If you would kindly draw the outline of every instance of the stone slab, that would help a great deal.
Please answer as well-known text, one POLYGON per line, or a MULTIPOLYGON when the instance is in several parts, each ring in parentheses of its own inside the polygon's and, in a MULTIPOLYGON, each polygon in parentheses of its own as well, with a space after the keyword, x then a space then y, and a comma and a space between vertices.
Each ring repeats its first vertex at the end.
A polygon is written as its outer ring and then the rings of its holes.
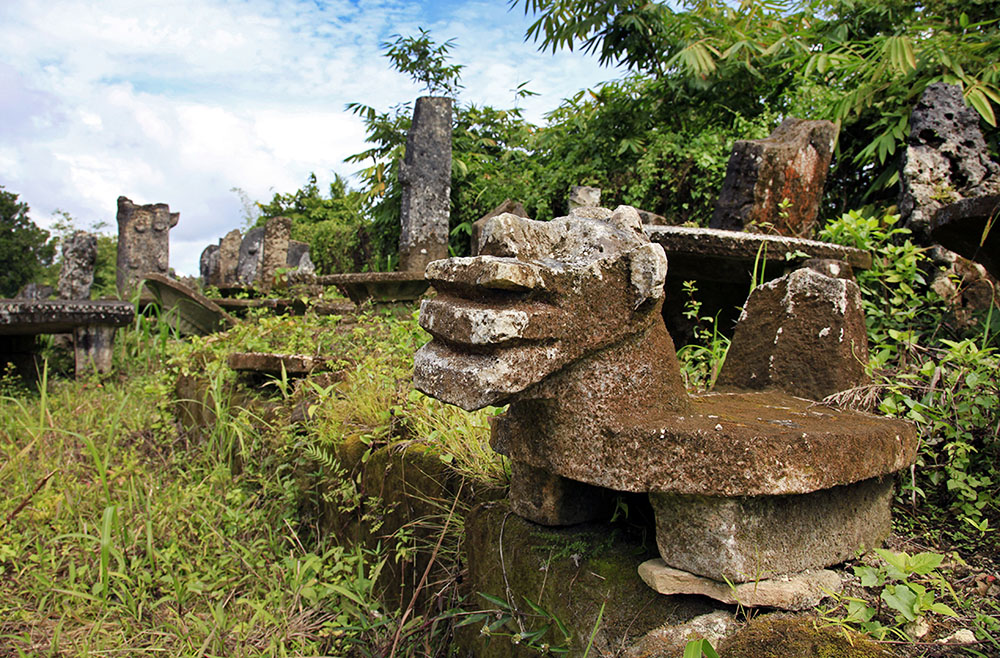
POLYGON ((159 302, 162 315, 182 335, 204 335, 225 329, 235 325, 236 320, 223 310, 214 302, 192 288, 166 276, 155 274, 147 274, 143 283, 159 302))
POLYGON ((317 370, 321 370, 327 368, 327 360, 321 357, 310 355, 252 352, 236 352, 229 355, 227 359, 228 366, 234 370, 242 372, 252 372, 275 375, 280 375, 283 369, 288 376, 295 377, 305 376, 317 370))
POLYGON ((354 303, 359 304, 369 301, 380 302, 412 301, 417 299, 426 291, 430 284, 424 277, 423 271, 418 272, 375 272, 322 275, 315 277, 315 283, 322 285, 334 285, 354 303))
POLYGON ((0 334, 9 336, 68 333, 81 326, 102 325, 115 327, 128 325, 134 318, 135 310, 132 304, 120 301, 58 300, 14 300, 0 299, 0 334))
POLYGON ((222 309, 230 313, 243 313, 251 309, 266 309, 278 314, 284 314, 300 315, 307 312, 319 315, 337 315, 353 313, 357 311, 357 305, 348 300, 338 301, 314 301, 309 303, 301 299, 252 299, 220 298, 212 300, 222 309))
POLYGON ((655 511, 657 544, 662 558, 670 566, 721 581, 746 582, 837 564, 853 556, 856 551, 880 545, 891 529, 891 508, 894 478, 882 477, 805 494, 722 497, 651 493, 650 500, 655 511))
POLYGON ((841 591, 843 586, 840 576, 831 570, 807 571, 780 577, 732 585, 669 567, 659 558, 641 563, 638 568, 639 575, 646 584, 659 593, 667 595, 694 594, 705 596, 724 603, 751 608, 764 607, 795 611, 813 608, 825 597, 841 591))
POLYGON ((652 419, 627 418, 613 435, 594 433, 581 426, 577 431, 546 433, 536 418, 510 419, 511 410, 494 420, 493 448, 512 458, 575 480, 622 491, 641 492, 655 491, 716 496, 775 495, 807 493, 898 471, 914 461, 918 443, 916 428, 909 423, 849 410, 838 409, 782 393, 770 391, 741 393, 714 393, 691 397, 691 410, 674 415, 650 413, 652 419))

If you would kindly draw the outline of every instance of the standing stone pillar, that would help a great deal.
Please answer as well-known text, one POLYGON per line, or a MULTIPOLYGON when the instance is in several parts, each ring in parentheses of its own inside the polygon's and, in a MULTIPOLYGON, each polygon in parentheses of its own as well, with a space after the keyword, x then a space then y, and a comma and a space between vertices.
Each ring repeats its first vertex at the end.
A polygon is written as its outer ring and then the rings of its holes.
POLYGON ((118 207, 117 220, 119 228, 116 282, 120 298, 128 298, 136 290, 145 274, 152 272, 167 276, 169 269, 169 230, 176 225, 179 219, 179 213, 171 213, 167 204, 136 205, 128 198, 120 196, 117 201, 118 207))
POLYGON ((237 271, 242 235, 238 229, 233 229, 222 238, 219 244, 217 278, 214 284, 218 287, 233 287, 236 283, 237 271))
POLYGON ((262 290, 270 290, 275 284, 281 268, 287 268, 287 258, 291 226, 291 219, 284 217, 275 217, 268 220, 265 226, 263 240, 263 252, 259 279, 262 290))
POLYGON ((405 156, 400 168, 399 179, 402 185, 401 232, 399 247, 401 271, 423 272, 428 262, 448 257, 449 215, 452 146, 451 141, 453 99, 445 97, 421 97, 416 100, 411 129, 408 133, 405 156))
POLYGON ((258 227, 250 229, 240 244, 236 277, 238 285, 252 286, 257 278, 261 260, 264 235, 264 228, 258 227))
POLYGON ((93 283, 97 251, 97 239, 95 235, 82 231, 76 231, 63 242, 62 249, 62 261, 58 285, 58 298, 67 300, 89 299, 91 287, 93 283))

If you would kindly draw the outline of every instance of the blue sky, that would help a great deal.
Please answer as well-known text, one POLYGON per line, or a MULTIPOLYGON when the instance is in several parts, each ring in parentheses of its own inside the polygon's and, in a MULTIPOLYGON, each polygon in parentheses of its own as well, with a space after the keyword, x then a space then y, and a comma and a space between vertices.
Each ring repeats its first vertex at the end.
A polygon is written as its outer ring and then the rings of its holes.
POLYGON ((523 82, 540 95, 519 102, 534 122, 574 92, 620 75, 617 70, 599 67, 595 58, 575 52, 541 53, 523 37, 530 20, 520 7, 510 10, 504 0, 407 0, 0 0, 0 183, 30 205, 34 222, 49 227, 56 209, 68 211, 83 229, 103 220, 114 231, 115 201, 122 194, 139 203, 166 202, 181 218, 171 237, 171 265, 180 273, 195 274, 201 249, 242 223, 241 203, 231 188, 240 187, 255 201, 299 188, 312 170, 325 182, 336 172, 349 176, 357 168, 342 159, 364 148, 362 123, 343 108, 354 100, 383 109, 418 96, 421 90, 389 67, 378 46, 396 34, 416 34, 418 26, 430 30, 437 41, 455 37, 454 62, 464 64, 462 101, 508 107, 513 104, 513 89, 523 82))

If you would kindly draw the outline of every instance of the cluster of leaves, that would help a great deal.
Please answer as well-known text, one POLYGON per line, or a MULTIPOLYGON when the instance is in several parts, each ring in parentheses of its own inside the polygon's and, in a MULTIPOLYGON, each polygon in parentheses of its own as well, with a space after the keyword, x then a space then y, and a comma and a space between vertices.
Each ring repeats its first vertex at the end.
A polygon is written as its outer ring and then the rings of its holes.
POLYGON ((4 265, 0 272, 0 297, 14 297, 23 285, 36 280, 42 275, 45 267, 51 263, 56 251, 55 242, 51 240, 48 232, 35 225, 28 216, 29 207, 26 203, 18 201, 18 195, 4 190, 0 185, 0 260, 4 265))

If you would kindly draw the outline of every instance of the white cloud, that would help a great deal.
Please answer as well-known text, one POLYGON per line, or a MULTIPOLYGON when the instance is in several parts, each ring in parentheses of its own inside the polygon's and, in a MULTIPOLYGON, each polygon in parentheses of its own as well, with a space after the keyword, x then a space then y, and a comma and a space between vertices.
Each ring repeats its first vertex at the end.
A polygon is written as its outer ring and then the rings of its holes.
POLYGON ((522 40, 527 22, 520 9, 508 13, 505 3, 457 0, 449 4, 395 0, 343 0, 320 3, 279 0, 186 0, 165 5, 124 0, 21 0, 0 5, 0 183, 31 205, 33 219, 45 227, 56 207, 68 211, 85 226, 100 220, 113 222, 119 193, 139 203, 167 202, 182 218, 172 233, 171 264, 181 273, 196 273, 200 249, 242 222, 239 200, 230 188, 239 187, 259 201, 300 187, 311 170, 325 183, 334 171, 348 175, 356 168, 342 159, 365 148, 362 122, 343 108, 349 100, 383 109, 416 96, 421 91, 404 76, 391 70, 378 45, 396 33, 414 34, 418 25, 430 29, 436 39, 455 37, 454 61, 466 65, 461 101, 511 106, 516 85, 530 79, 529 88, 543 95, 520 102, 529 119, 537 121, 567 94, 615 75, 591 58, 572 53, 544 54, 522 40))

